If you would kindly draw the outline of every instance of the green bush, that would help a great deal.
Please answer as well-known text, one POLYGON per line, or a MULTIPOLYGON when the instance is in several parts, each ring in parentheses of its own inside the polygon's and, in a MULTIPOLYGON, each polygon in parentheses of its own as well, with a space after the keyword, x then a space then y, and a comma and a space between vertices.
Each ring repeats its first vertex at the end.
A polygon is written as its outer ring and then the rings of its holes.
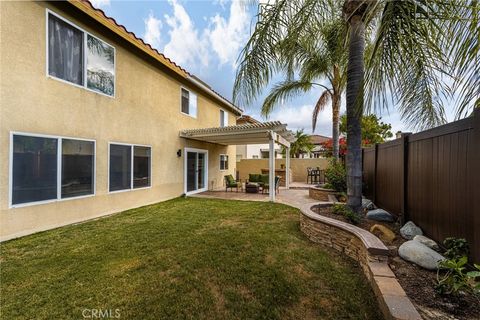
POLYGON ((443 242, 444 247, 445 245, 446 251, 444 252, 444 256, 449 259, 457 259, 457 260, 463 257, 464 256, 468 256, 469 254, 469 246, 465 238, 461 238, 447 237, 443 242))
POLYGON ((341 204, 334 204, 332 209, 332 213, 344 216, 349 222, 355 225, 359 223, 360 221, 360 217, 349 207, 345 205, 341 204))
POLYGON ((337 192, 346 192, 347 190, 346 174, 346 170, 343 164, 339 161, 332 159, 330 162, 329 166, 325 171, 325 176, 329 185, 337 192))
POLYGON ((443 295, 456 294, 461 291, 468 289, 467 277, 464 271, 465 269, 465 265, 467 262, 467 257, 465 256, 459 259, 452 259, 441 261, 439 264, 439 268, 437 274, 437 283, 435 288, 438 293, 443 295), (442 271, 444 272, 443 276, 439 276, 442 271))
POLYGON ((437 272, 437 283, 435 287, 437 292, 444 295, 457 294, 463 291, 469 291, 480 295, 480 281, 475 280, 480 277, 480 265, 474 264, 474 271, 467 272, 469 248, 468 243, 465 239, 450 237, 445 239, 443 243, 446 249, 444 255, 447 259, 440 262, 438 271, 437 272))

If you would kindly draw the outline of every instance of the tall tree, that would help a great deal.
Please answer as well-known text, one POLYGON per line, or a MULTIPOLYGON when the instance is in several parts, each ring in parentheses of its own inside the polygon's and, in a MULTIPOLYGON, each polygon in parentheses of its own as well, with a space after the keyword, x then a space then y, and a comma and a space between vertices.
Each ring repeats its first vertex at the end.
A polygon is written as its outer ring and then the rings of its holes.
MULTIPOLYGON (((393 133, 391 131, 392 128, 390 124, 382 122, 381 119, 374 114, 370 114, 372 115, 363 116, 361 122, 361 128, 362 146, 369 146, 374 144, 379 143, 385 142, 386 139, 393 137, 393 133)), ((347 136, 347 118, 345 114, 340 117, 340 133, 347 136)))
POLYGON ((277 48, 278 52, 277 66, 285 69, 284 75, 286 79, 274 85, 262 105, 262 115, 268 115, 278 103, 282 103, 286 99, 292 98, 312 90, 322 89, 312 112, 312 131, 315 131, 318 115, 331 100, 332 114, 333 155, 337 160, 339 156, 339 121, 341 102, 341 97, 346 85, 346 57, 345 42, 346 28, 341 20, 337 19, 328 24, 322 25, 321 29, 310 30, 297 39, 287 39, 281 42, 277 48), (298 80, 294 76, 295 72, 299 73, 298 80), (325 78, 326 82, 322 83, 325 78))
POLYGON ((417 128, 426 128, 445 123, 445 114, 442 102, 450 93, 450 87, 446 85, 453 79, 454 87, 463 88, 467 100, 461 99, 458 116, 479 102, 478 58, 479 54, 478 1, 474 0, 467 2, 451 0, 307 0, 300 1, 278 0, 261 5, 255 29, 241 54, 233 93, 234 101, 239 104, 252 103, 272 77, 281 70, 276 62, 278 47, 284 41, 291 42, 302 37, 309 31, 329 23, 332 16, 343 16, 348 33, 348 57, 346 98, 347 102, 348 143, 347 163, 348 205, 357 211, 361 205, 361 118, 366 108, 380 109, 393 105, 398 106, 403 119, 417 128), (365 53, 366 29, 373 42, 372 49, 365 53))
MULTIPOLYGON (((309 135, 305 133, 303 129, 295 131, 295 142, 291 143, 290 148, 290 156, 294 158, 299 158, 301 154, 306 153, 308 153, 312 151, 314 147, 313 143, 312 143, 309 135)), ((286 152, 286 148, 282 147, 282 152, 284 153, 286 152)))

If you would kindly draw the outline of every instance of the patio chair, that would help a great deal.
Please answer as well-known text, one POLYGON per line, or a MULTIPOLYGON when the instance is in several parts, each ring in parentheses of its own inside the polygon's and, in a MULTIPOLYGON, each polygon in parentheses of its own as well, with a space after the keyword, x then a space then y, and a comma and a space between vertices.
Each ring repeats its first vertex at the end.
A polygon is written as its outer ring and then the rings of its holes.
POLYGON ((225 175, 224 178, 225 179, 226 191, 227 192, 229 187, 233 192, 233 188, 236 188, 236 192, 238 192, 239 187, 242 188, 242 186, 241 182, 234 179, 232 175, 225 175))
MULTIPOLYGON (((275 176, 275 188, 277 195, 279 192, 279 188, 280 176, 275 176)), ((269 181, 267 181, 267 182, 263 184, 262 191, 262 193, 265 193, 265 191, 269 192, 269 181)))
POLYGON ((308 184, 310 180, 310 183, 313 183, 313 168, 309 167, 307 167, 307 184, 308 184))

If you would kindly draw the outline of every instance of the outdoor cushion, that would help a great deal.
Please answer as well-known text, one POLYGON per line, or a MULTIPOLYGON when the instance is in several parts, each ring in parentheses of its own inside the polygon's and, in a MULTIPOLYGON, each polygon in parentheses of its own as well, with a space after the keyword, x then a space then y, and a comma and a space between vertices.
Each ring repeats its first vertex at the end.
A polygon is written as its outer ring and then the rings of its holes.
POLYGON ((261 178, 261 182, 264 184, 268 184, 269 182, 269 175, 267 174, 263 174, 259 177, 261 178))
POLYGON ((232 175, 227 175, 225 176, 226 182, 228 187, 236 187, 238 184, 234 179, 232 175))
POLYGON ((261 175, 259 174, 249 174, 249 182, 261 182, 261 175))

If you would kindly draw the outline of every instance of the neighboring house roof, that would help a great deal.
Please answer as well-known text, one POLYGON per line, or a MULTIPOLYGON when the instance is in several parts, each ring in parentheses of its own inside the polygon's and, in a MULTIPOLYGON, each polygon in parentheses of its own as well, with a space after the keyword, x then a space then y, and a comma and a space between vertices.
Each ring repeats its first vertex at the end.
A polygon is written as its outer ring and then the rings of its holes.
POLYGON ((237 119, 237 125, 248 124, 257 124, 261 123, 261 122, 248 115, 244 115, 246 114, 243 115, 237 119))
POLYGON ((312 144, 317 145, 321 144, 328 141, 332 139, 333 138, 325 136, 319 135, 310 135, 310 139, 312 143, 312 144))
POLYGON ((192 85, 201 90, 204 91, 212 97, 238 115, 242 114, 243 110, 236 106, 234 104, 214 90, 208 85, 195 76, 190 73, 163 54, 132 32, 127 30, 126 27, 120 24, 113 18, 106 15, 103 10, 95 8, 88 0, 68 0, 68 2, 122 38, 142 51, 147 55, 158 61, 182 79, 184 79, 187 84, 192 85))

